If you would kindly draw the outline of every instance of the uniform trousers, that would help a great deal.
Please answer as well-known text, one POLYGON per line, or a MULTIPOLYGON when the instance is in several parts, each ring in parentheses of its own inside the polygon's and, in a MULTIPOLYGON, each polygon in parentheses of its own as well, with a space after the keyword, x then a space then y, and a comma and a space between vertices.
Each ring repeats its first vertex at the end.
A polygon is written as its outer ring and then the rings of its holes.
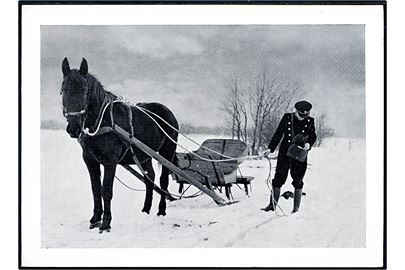
POLYGON ((285 155, 279 154, 277 159, 277 163, 275 175, 272 181, 272 185, 275 187, 281 188, 285 183, 288 176, 289 169, 292 179, 293 179, 292 184, 295 189, 302 189, 304 184, 303 180, 307 167, 307 160, 300 162, 293 159, 285 155))

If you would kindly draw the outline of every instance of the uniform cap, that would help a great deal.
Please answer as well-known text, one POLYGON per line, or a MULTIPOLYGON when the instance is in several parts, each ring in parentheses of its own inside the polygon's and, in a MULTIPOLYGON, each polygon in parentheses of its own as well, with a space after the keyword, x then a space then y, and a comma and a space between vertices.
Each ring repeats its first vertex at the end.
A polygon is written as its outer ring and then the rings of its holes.
POLYGON ((296 107, 295 108, 301 116, 305 116, 308 115, 312 107, 312 104, 306 101, 300 101, 296 103, 294 107, 296 107))

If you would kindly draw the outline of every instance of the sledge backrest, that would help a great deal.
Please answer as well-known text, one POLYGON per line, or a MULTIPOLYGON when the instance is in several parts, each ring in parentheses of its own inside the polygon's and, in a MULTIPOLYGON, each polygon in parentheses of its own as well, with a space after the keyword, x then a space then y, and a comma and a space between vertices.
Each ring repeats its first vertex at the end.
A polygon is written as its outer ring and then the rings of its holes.
POLYGON ((243 141, 231 139, 208 139, 203 142, 201 147, 195 151, 196 154, 200 154, 209 155, 213 159, 220 160, 224 159, 228 159, 228 157, 239 158, 237 163, 241 163, 246 156, 248 152, 247 145, 243 141), (208 148, 217 152, 221 154, 215 153, 205 148, 208 148), (225 155, 225 157, 220 155, 220 154, 225 155))
POLYGON ((209 139, 204 141, 201 148, 193 152, 199 156, 197 156, 191 153, 177 153, 179 164, 178 164, 181 169, 192 177, 204 183, 206 177, 213 185, 217 185, 236 182, 236 171, 239 165, 245 158, 248 152, 247 145, 242 141, 230 139, 209 139), (223 160, 228 158, 221 155, 225 155, 237 159, 224 162, 211 162, 206 160, 223 160), (206 148, 216 151, 219 153, 214 153, 206 148))

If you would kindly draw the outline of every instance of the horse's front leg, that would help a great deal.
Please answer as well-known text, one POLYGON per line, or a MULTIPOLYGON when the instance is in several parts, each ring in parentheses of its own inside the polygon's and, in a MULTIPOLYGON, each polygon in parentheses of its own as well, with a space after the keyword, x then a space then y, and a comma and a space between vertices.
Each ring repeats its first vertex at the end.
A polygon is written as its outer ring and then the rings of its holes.
POLYGON ((90 229, 100 226, 102 214, 103 214, 101 194, 101 183, 100 178, 101 174, 100 169, 100 164, 92 157, 90 153, 83 151, 83 158, 88 169, 90 175, 91 185, 93 196, 93 201, 94 205, 93 210, 93 215, 90 220, 90 229))
POLYGON ((141 211, 149 214, 152 204, 153 194, 153 190, 155 174, 153 169, 151 160, 150 160, 146 162, 141 166, 147 175, 146 180, 145 178, 146 192, 143 210, 141 211))
POLYGON ((111 210, 111 202, 113 195, 113 181, 115 176, 116 168, 117 164, 107 164, 109 165, 104 165, 104 174, 103 183, 101 191, 102 199, 103 197, 104 207, 104 212, 102 222, 100 228, 100 233, 104 231, 104 230, 109 231, 111 228, 110 224, 112 219, 111 210))

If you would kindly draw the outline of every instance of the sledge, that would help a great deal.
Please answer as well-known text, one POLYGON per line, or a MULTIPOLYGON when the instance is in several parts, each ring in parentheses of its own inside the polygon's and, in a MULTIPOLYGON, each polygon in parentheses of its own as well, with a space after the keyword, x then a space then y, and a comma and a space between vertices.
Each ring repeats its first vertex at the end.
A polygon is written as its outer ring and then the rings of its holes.
MULTIPOLYGON (((165 166, 175 174, 182 178, 186 182, 193 185, 204 193, 211 197, 218 205, 223 206, 232 203, 232 202, 226 200, 220 196, 216 194, 214 190, 207 187, 197 179, 191 177, 184 171, 177 166, 160 155, 135 137, 130 135, 127 131, 123 129, 118 125, 115 125, 110 129, 117 134, 123 139, 144 152, 162 164, 162 166, 165 166)), ((139 175, 135 175, 133 171, 129 170, 129 171, 142 180, 143 177, 138 177, 139 175)), ((155 185, 154 190, 157 191, 155 185)))
POLYGON ((243 141, 232 139, 206 139, 197 150, 190 153, 176 153, 178 161, 178 166, 181 170, 182 174, 173 173, 172 177, 179 185, 179 194, 184 190, 184 184, 189 184, 189 181, 183 176, 185 175, 189 178, 196 180, 201 184, 205 186, 210 190, 218 189, 222 194, 222 188, 224 188, 227 199, 230 200, 232 195, 231 188, 234 184, 239 185, 243 185, 246 195, 249 195, 249 190, 250 182, 255 178, 250 176, 244 176, 241 174, 238 166, 244 161, 248 153, 248 147, 243 141), (238 170, 240 174, 238 176, 238 170))

